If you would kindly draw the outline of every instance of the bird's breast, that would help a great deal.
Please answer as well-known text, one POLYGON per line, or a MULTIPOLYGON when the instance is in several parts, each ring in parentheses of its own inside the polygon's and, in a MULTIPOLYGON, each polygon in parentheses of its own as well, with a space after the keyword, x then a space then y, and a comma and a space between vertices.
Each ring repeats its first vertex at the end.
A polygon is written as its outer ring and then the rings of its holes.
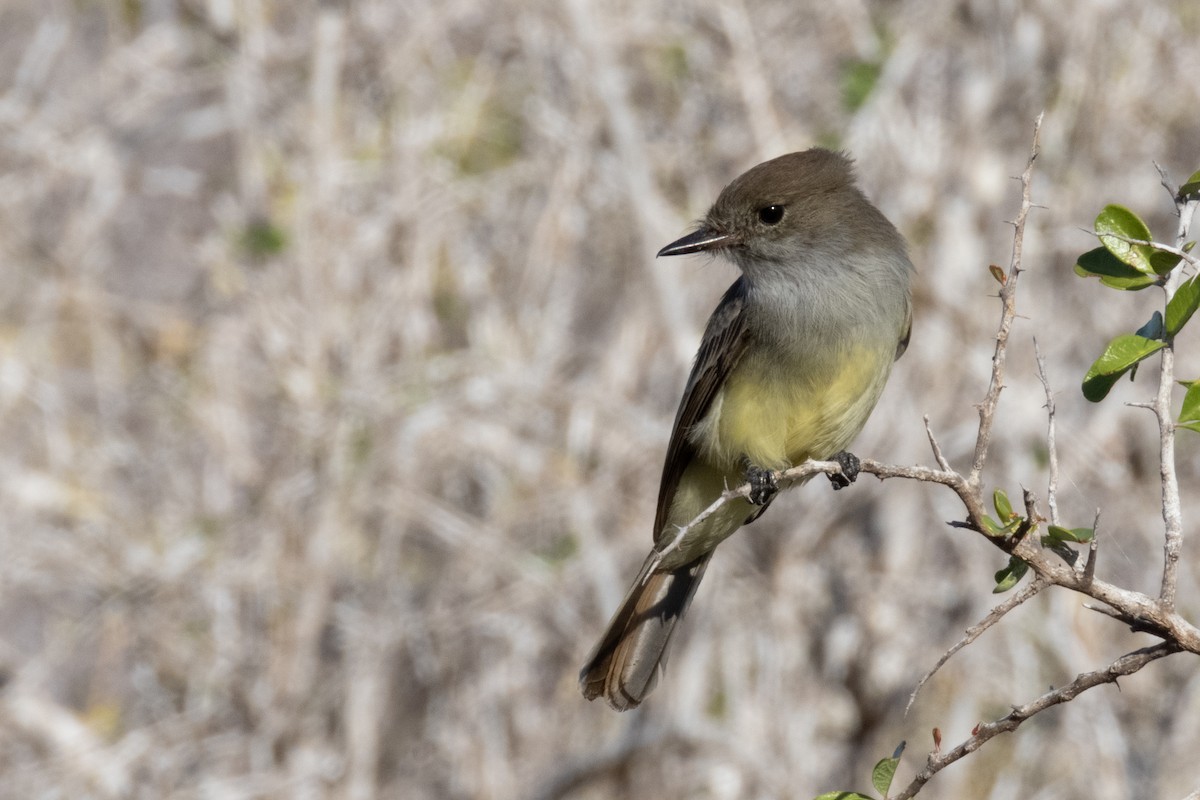
POLYGON ((705 418, 691 432, 703 460, 726 471, 737 469, 743 456, 763 468, 782 469, 810 458, 825 458, 847 447, 864 425, 884 386, 894 353, 863 344, 839 348, 835 358, 785 358, 775 354, 747 359, 730 374, 705 418))

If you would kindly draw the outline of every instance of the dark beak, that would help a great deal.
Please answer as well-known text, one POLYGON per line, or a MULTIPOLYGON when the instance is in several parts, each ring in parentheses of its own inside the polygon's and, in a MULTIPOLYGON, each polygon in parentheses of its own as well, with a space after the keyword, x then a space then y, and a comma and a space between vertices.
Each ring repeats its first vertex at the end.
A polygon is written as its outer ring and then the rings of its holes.
POLYGON ((703 226, 696 231, 664 247, 657 253, 657 257, 681 255, 718 249, 725 247, 733 243, 734 237, 729 234, 719 233, 707 227, 703 226))

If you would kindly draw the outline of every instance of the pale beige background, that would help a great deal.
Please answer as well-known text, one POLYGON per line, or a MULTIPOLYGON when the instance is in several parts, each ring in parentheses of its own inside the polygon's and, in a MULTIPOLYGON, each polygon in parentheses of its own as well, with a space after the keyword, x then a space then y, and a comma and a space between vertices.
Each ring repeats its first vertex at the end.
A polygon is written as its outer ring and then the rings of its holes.
MULTIPOLYGON (((838 2, 281 2, 277 0, 7 0, 0 9, 0 759, 0 797, 363 798, 789 798, 869 785, 869 766, 908 739, 901 781, 922 763, 936 725, 952 746, 975 725, 1150 640, 1082 608, 1079 597, 1048 591, 956 658, 903 714, 914 681, 992 604, 991 575, 1004 559, 978 537, 943 525, 960 514, 947 490, 868 479, 836 495, 820 480, 781 499, 765 518, 722 547, 696 600, 662 686, 641 711, 621 717, 579 698, 574 674, 644 554, 669 424, 703 320, 735 273, 725 263, 652 257, 705 210, 725 181, 762 159, 822 142, 854 153, 864 187, 910 240, 918 274, 914 339, 856 452, 897 463, 930 462, 921 420, 926 413, 954 464, 966 466, 998 315, 988 264, 1006 264, 1033 117, 1047 110, 1020 308, 988 484, 1045 493, 1042 396, 1033 371, 1031 335, 1038 334, 1058 393, 1064 522, 1085 526, 1104 507, 1101 575, 1137 589, 1156 588, 1161 549, 1152 419, 1122 404, 1149 396, 1152 368, 1098 407, 1083 402, 1077 383, 1108 337, 1140 325, 1158 298, 1117 295, 1070 273, 1095 213, 1110 200, 1132 205, 1166 238, 1175 225, 1154 161, 1178 182, 1200 166, 1200 13, 1192 0, 1144 3, 1087 0, 838 2), (860 108, 843 91, 863 64, 879 77, 860 108)), ((1200 669, 1179 655, 1051 712, 938 777, 923 796, 943 798, 1177 798, 1200 785, 1200 669)), ((1179 448, 1187 531, 1196 532, 1199 437, 1184 433, 1179 448)), ((1181 574, 1181 608, 1198 618, 1197 537, 1188 539, 1181 574)), ((1191 330, 1181 340, 1183 378, 1200 376, 1200 342, 1191 330)))

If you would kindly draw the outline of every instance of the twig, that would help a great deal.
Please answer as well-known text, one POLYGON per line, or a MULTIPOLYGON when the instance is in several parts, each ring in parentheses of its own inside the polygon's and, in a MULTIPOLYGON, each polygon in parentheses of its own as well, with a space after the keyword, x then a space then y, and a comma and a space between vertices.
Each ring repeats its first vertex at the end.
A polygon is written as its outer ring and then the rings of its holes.
POLYGON ((1174 642, 1164 642, 1153 646, 1128 653, 1115 661, 1105 669, 1081 674, 1065 686, 1048 692, 1030 703, 1015 708, 1007 715, 993 722, 978 725, 970 737, 948 752, 930 755, 925 766, 899 794, 892 796, 891 800, 909 800, 938 772, 976 750, 989 740, 1002 733, 1013 731, 1029 718, 1046 709, 1072 700, 1080 694, 1097 686, 1116 682, 1120 678, 1134 673, 1155 660, 1179 652, 1180 648, 1174 642))
POLYGON ((1171 341, 1161 351, 1159 388, 1156 396, 1154 412, 1158 422, 1160 438, 1160 479, 1162 487, 1162 515, 1164 522, 1164 562, 1159 599, 1165 610, 1174 611, 1178 566, 1182 548, 1182 520, 1177 476, 1175 471, 1174 428, 1171 406, 1174 378, 1174 349, 1171 341))
POLYGON ((904 710, 906 715, 923 687, 953 655, 972 642, 1009 612, 1034 596, 1049 584, 1039 578, 1035 578, 1023 589, 992 609, 985 618, 965 631, 965 635, 942 655, 932 668, 925 673, 914 688, 904 710))
POLYGON ((1037 506, 1037 498, 1029 489, 1023 489, 1023 500, 1026 512, 1025 518, 1016 535, 1018 539, 1028 535, 1029 531, 1037 529, 1041 522, 1046 520, 1038 513, 1037 506))
POLYGON ((970 471, 967 482, 978 490, 981 484, 981 476, 989 445, 995 411, 1003 384, 1004 366, 1010 329, 1016 314, 1015 299, 1018 280, 1021 270, 1024 231, 1028 214, 1033 205, 1031 201, 1032 169, 1039 152, 1040 129, 1044 111, 1035 121, 1030 157, 1020 179, 1022 184, 1022 199, 1020 208, 1014 223, 1014 240, 1009 272, 1001 286, 999 294, 1002 304, 1002 316, 996 338, 996 346, 993 357, 991 381, 983 403, 979 406, 980 424, 970 471))
MULTIPOLYGON (((921 466, 904 467, 884 464, 865 458, 860 463, 860 472, 874 475, 880 479, 895 478, 905 478, 950 486, 962 496, 966 490, 964 478, 951 470, 936 470, 921 466)), ((645 578, 660 565, 665 557, 676 550, 687 534, 703 523, 728 503, 738 498, 749 499, 750 487, 747 482, 739 486, 725 490, 706 508, 686 524, 678 527, 672 539, 656 551, 655 558, 648 563, 648 568, 644 573, 645 578)), ((842 467, 837 461, 817 461, 811 459, 775 475, 780 484, 801 482, 819 473, 834 475, 842 474, 842 467)))
POLYGON ((1160 182, 1163 187, 1170 194, 1173 203, 1178 194, 1178 189, 1172 185, 1168 175, 1167 170, 1155 161, 1152 163, 1160 176, 1160 182))
POLYGON ((1200 268, 1200 259, 1178 246, 1173 246, 1150 240, 1134 238, 1114 233, 1105 233, 1102 237, 1115 239, 1131 245, 1140 246, 1146 246, 1156 250, 1174 255, 1196 268, 1200 268))
MULTIPOLYGON (((1142 593, 1120 587, 1093 577, 1089 578, 1068 565, 1049 559, 1040 547, 1029 541, 1023 541, 1011 548, 1012 553, 1028 563, 1035 573, 1048 582, 1080 593, 1118 609, 1130 619, 1137 620, 1149 630, 1161 631, 1160 635, 1177 643, 1185 650, 1200 655, 1200 629, 1174 611, 1163 607, 1161 603, 1142 593)), ((1003 540, 990 540, 1001 544, 1003 540)))
MULTIPOLYGON (((1161 349, 1159 384, 1154 403, 1154 412, 1158 423, 1160 438, 1160 480, 1162 488, 1162 515, 1164 522, 1164 564, 1158 601, 1166 612, 1173 612, 1175 607, 1178 564, 1182 550, 1182 515, 1178 482, 1175 465, 1175 428, 1171 404, 1174 387, 1174 337, 1166 333, 1165 346, 1161 349)), ((1175 249, 1180 253, 1188 232, 1195 207, 1195 202, 1176 201, 1180 216, 1177 232, 1175 249)), ((1169 303, 1179 283, 1180 270, 1175 269, 1164 286, 1165 302, 1169 303)), ((1188 256, 1189 263, 1194 266, 1198 263, 1188 256)))
POLYGON ((934 435, 931 427, 928 415, 924 415, 923 420, 928 439, 936 461, 941 469, 948 472, 953 471, 949 463, 943 454, 939 444, 934 435))
POLYGON ((1100 510, 1097 508, 1094 519, 1087 557, 1082 571, 1083 585, 1086 587, 1090 586, 1094 579, 1096 565, 1098 553, 1099 524, 1100 518, 1100 510))
POLYGON ((643 584, 649 577, 661 564, 666 557, 677 549, 687 534, 699 525, 703 523, 727 503, 738 498, 748 499, 750 494, 750 485, 746 483, 734 489, 727 489, 705 509, 694 518, 684 525, 678 526, 675 534, 669 543, 660 548, 656 545, 654 557, 647 561, 638 580, 643 584))
POLYGON ((1059 520, 1056 497, 1058 481, 1058 458, 1056 444, 1055 401, 1046 372, 1045 362, 1035 335, 1033 343, 1039 378, 1043 386, 1046 398, 1047 422, 1048 475, 1047 494, 1047 503, 1050 515, 1050 523, 1058 526, 1059 520))
MULTIPOLYGON (((725 490, 706 508, 684 525, 678 527, 672 539, 660 548, 656 548, 655 557, 649 561, 643 571, 643 581, 661 564, 665 557, 676 550, 687 534, 703 523, 728 503, 738 498, 748 499, 750 495, 750 484, 744 483, 739 486, 725 490)), ((816 461, 811 459, 775 475, 779 484, 801 482, 819 473, 835 475, 842 473, 841 465, 834 461, 816 461)), ((923 468, 904 468, 887 466, 864 460, 860 466, 860 471, 871 473, 881 470, 888 473, 879 477, 907 477, 941 483, 947 483, 948 475, 923 468)))
POLYGON ((1131 616, 1121 610, 1102 605, 1097 605, 1086 603, 1082 606, 1087 610, 1093 611, 1109 617, 1123 623, 1128 626, 1130 631, 1136 633, 1146 633, 1157 636, 1165 640, 1171 640, 1170 632, 1146 620, 1131 616))
POLYGON ((1177 230, 1176 245, 1181 247, 1188 237, 1191 223, 1197 206, 1200 206, 1200 199, 1192 199, 1185 202, 1177 207, 1180 217, 1180 222, 1177 230))

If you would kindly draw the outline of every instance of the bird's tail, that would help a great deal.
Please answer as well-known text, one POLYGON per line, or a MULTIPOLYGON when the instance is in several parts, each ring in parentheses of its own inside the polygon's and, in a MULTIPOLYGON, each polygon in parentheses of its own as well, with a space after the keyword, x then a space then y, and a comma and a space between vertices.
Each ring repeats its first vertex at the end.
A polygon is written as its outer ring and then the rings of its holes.
POLYGON ((712 555, 712 551, 673 571, 648 573, 654 561, 652 553, 609 624, 604 634, 589 656, 580 674, 580 688, 588 701, 602 696, 613 709, 623 711, 636 708, 653 689, 665 663, 668 647, 676 625, 685 613, 712 555))

